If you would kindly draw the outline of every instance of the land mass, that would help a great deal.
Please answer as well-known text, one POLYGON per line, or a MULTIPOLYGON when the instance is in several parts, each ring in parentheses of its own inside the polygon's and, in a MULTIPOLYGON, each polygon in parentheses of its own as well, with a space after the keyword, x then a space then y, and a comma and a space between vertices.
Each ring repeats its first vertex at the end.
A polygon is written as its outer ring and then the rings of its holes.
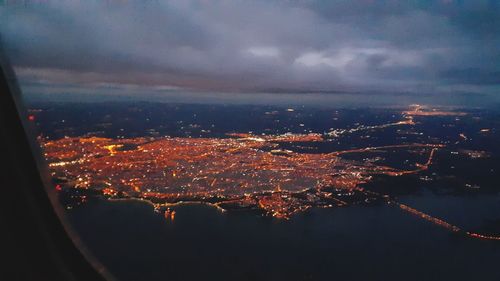
MULTIPOLYGON (((182 137, 147 137, 127 138, 67 137, 56 140, 42 140, 42 145, 57 189, 92 190, 110 199, 135 199, 148 201, 158 210, 166 210, 165 216, 173 217, 169 207, 176 204, 188 202, 199 202, 212 205, 222 210, 251 210, 270 216, 285 219, 314 207, 339 207, 354 204, 369 204, 375 202, 385 202, 454 232, 461 232, 471 237, 498 240, 498 236, 467 232, 458 227, 398 202, 389 195, 363 188, 363 184, 370 182, 374 176, 381 175, 396 177, 420 173, 431 167, 436 152, 446 146, 441 143, 405 143, 393 145, 367 147, 320 153, 298 152, 283 148, 283 144, 297 143, 304 146, 331 141, 332 136, 350 132, 338 131, 321 134, 311 133, 305 134, 256 135, 249 133, 230 133, 223 137, 198 138, 182 137), (388 155, 392 153, 405 153, 409 158, 404 168, 392 166, 380 160, 380 155, 388 155), (355 153, 358 157, 350 158, 355 153)), ((353 131, 370 130, 392 126, 414 126, 413 114, 405 113, 402 121, 374 126, 360 126, 353 131)), ((442 114, 447 116, 453 113, 434 111, 433 116, 442 114)))

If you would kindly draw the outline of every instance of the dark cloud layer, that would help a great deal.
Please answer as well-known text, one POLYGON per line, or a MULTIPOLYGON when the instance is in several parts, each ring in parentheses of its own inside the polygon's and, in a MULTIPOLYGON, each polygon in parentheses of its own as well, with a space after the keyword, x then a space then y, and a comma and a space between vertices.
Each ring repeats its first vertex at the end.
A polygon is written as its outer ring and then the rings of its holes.
POLYGON ((493 1, 376 1, 360 0, 346 1, 238 1, 192 1, 178 0, 174 1, 130 1, 126 2, 94 1, 59 1, 18 5, 5 5, 0 7, 0 31, 9 56, 21 78, 26 80, 97 84, 108 83, 133 84, 151 86, 176 86, 207 90, 250 91, 416 91, 424 89, 428 91, 490 88, 500 84, 500 11, 493 1))

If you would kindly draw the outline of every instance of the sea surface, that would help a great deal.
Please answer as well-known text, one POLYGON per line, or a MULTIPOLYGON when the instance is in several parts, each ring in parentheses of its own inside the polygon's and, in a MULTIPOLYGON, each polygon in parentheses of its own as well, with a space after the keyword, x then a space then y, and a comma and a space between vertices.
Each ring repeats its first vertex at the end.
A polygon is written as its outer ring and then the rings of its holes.
MULTIPOLYGON (((463 237, 406 213, 394 206, 383 204, 371 206, 351 206, 343 208, 317 209, 293 216, 290 220, 279 220, 260 216, 244 211, 222 212, 208 205, 187 205, 175 207, 176 216, 174 221, 167 221, 162 214, 155 213, 149 204, 135 201, 116 201, 94 200, 87 204, 69 211, 67 215, 73 227, 92 254, 119 280, 388 280, 500 280, 500 243, 463 237)), ((464 197, 440 196, 430 192, 424 192, 419 196, 401 197, 401 201, 439 215, 451 215, 451 221, 473 227, 485 217, 497 218, 500 213, 500 195, 484 197, 464 197)))

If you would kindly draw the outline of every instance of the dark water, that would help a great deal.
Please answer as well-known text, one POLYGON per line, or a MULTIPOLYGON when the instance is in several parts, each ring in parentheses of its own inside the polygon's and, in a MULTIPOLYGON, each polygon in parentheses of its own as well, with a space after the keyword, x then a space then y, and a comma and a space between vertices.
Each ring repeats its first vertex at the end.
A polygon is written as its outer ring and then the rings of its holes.
MULTIPOLYGON (((221 213, 210 206, 194 205, 176 207, 177 214, 174 222, 165 221, 161 214, 154 213, 150 205, 139 202, 111 202, 98 200, 68 212, 69 219, 91 251, 119 280, 500 280, 500 243, 493 241, 474 240, 458 236, 388 205, 370 206, 353 206, 336 209, 317 209, 295 216, 289 221, 284 221, 260 217, 244 212, 221 213)), ((479 198, 441 197, 424 193, 421 197, 408 197, 408 202, 441 215, 459 213, 457 208, 464 208, 470 214, 462 222, 473 225, 474 215, 483 217, 488 209, 493 218, 500 210, 500 196, 490 197, 489 201, 479 198)))

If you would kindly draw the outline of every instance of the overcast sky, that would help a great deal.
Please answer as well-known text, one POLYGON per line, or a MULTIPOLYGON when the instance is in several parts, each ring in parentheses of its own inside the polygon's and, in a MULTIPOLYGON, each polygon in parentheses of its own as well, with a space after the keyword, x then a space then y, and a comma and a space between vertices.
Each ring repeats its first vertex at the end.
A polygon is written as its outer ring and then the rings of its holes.
POLYGON ((494 1, 443 0, 439 1, 356 0, 250 1, 227 0, 223 1, 176 1, 143 0, 137 1, 52 1, 22 5, 0 5, 0 30, 7 53, 22 82, 27 85, 85 85, 89 87, 147 87, 159 90, 187 89, 232 92, 330 91, 335 92, 414 92, 439 93, 445 91, 498 91, 500 82, 500 10, 494 1))

